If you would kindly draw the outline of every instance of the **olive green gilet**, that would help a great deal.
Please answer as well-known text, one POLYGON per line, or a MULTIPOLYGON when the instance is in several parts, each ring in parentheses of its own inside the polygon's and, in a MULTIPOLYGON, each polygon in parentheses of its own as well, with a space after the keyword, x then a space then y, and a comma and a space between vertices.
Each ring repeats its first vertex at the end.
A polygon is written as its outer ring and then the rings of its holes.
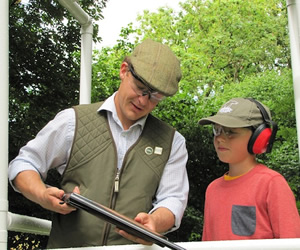
MULTIPOLYGON (((165 166, 168 160, 170 153, 175 130, 170 126, 151 115, 148 116, 145 126, 141 135, 134 145, 129 149, 124 158, 120 174, 119 185, 119 192, 115 192, 115 178, 117 174, 117 158, 116 147, 108 123, 106 111, 96 112, 102 103, 94 103, 96 104, 81 105, 74 107, 76 115, 76 124, 75 135, 70 158, 66 169, 62 177, 61 188, 67 192, 71 192, 75 186, 79 187, 81 195, 113 209, 133 219, 140 212, 149 212, 165 166)), ((48 243, 48 248, 76 247, 110 245, 131 244, 133 243, 113 231, 115 227, 94 216, 82 210, 78 210, 67 215, 54 214, 51 231, 48 243)))

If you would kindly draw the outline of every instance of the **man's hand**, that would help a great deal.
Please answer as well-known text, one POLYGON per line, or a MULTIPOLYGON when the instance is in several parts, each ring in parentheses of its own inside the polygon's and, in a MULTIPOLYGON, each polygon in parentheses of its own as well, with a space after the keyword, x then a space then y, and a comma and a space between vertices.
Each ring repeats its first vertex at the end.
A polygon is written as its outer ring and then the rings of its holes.
MULTIPOLYGON (((143 225, 147 228, 153 231, 157 231, 155 229, 155 223, 150 214, 144 213, 139 213, 135 218, 134 220, 143 225)), ((127 233, 126 231, 116 228, 116 232, 120 234, 121 236, 139 244, 147 245, 151 245, 154 243, 146 241, 133 235, 127 233)))
MULTIPOLYGON (((32 201, 38 204, 44 208, 61 214, 67 214, 77 209, 66 204, 61 204, 62 198, 64 194, 64 191, 55 187, 47 187, 41 179, 39 174, 35 171, 27 170, 29 171, 24 171, 18 174, 14 180, 14 184, 19 191, 27 198, 32 201)), ((78 187, 75 187, 73 191, 74 192, 79 194, 80 192, 78 187)))
MULTIPOLYGON (((64 215, 76 210, 77 209, 73 207, 66 204, 67 203, 62 203, 62 199, 65 192, 62 190, 55 187, 48 187, 44 192, 42 198, 39 203, 43 208, 59 213, 64 215)), ((75 187, 73 191, 74 193, 78 193, 79 194, 80 192, 78 187, 75 187)))
MULTIPOLYGON (((140 213, 136 216, 134 220, 145 226, 147 228, 153 231, 158 233, 162 233, 167 231, 171 228, 172 228, 175 222, 175 219, 173 214, 169 209, 162 207, 156 210, 151 214, 144 213, 140 213)), ((128 239, 139 244, 148 245, 152 245, 153 243, 154 242, 149 242, 130 234, 129 234, 123 230, 116 228, 116 232, 128 239)))

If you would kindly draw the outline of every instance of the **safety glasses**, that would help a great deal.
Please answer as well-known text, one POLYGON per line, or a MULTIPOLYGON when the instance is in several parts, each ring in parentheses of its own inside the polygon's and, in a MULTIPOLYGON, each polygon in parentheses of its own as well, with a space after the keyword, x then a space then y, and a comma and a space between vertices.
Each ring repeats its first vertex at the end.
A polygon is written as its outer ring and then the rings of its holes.
POLYGON ((166 98, 165 97, 165 96, 157 91, 153 90, 143 79, 136 74, 132 66, 130 65, 129 64, 128 68, 134 78, 142 84, 142 86, 139 86, 135 81, 133 84, 133 89, 136 93, 136 94, 140 96, 144 96, 148 95, 150 101, 155 102, 159 102, 166 98))

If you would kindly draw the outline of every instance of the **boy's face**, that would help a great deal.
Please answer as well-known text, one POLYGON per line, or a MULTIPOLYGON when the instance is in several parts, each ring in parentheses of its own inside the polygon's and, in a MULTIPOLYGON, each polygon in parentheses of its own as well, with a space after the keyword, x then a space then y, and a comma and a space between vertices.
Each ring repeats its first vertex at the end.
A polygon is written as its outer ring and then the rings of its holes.
POLYGON ((241 163, 245 161, 250 158, 254 156, 249 153, 247 148, 249 140, 253 132, 248 128, 229 128, 221 126, 217 124, 214 124, 214 146, 218 156, 221 161, 226 163, 233 164, 241 163))

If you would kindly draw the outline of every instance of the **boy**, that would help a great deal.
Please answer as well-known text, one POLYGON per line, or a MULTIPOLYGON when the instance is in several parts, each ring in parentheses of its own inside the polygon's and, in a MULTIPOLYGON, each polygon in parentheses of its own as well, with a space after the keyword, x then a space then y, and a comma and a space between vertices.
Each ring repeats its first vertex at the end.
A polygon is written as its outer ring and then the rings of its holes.
POLYGON ((213 181, 207 188, 204 215, 204 225, 202 241, 228 240, 257 239, 286 238, 300 238, 300 220, 293 193, 283 176, 256 161, 256 154, 270 152, 277 130, 277 124, 272 121, 269 109, 254 99, 233 98, 222 106, 216 115, 199 120, 199 125, 213 124, 214 146, 218 156, 221 161, 229 164, 229 171, 223 176, 213 181))

